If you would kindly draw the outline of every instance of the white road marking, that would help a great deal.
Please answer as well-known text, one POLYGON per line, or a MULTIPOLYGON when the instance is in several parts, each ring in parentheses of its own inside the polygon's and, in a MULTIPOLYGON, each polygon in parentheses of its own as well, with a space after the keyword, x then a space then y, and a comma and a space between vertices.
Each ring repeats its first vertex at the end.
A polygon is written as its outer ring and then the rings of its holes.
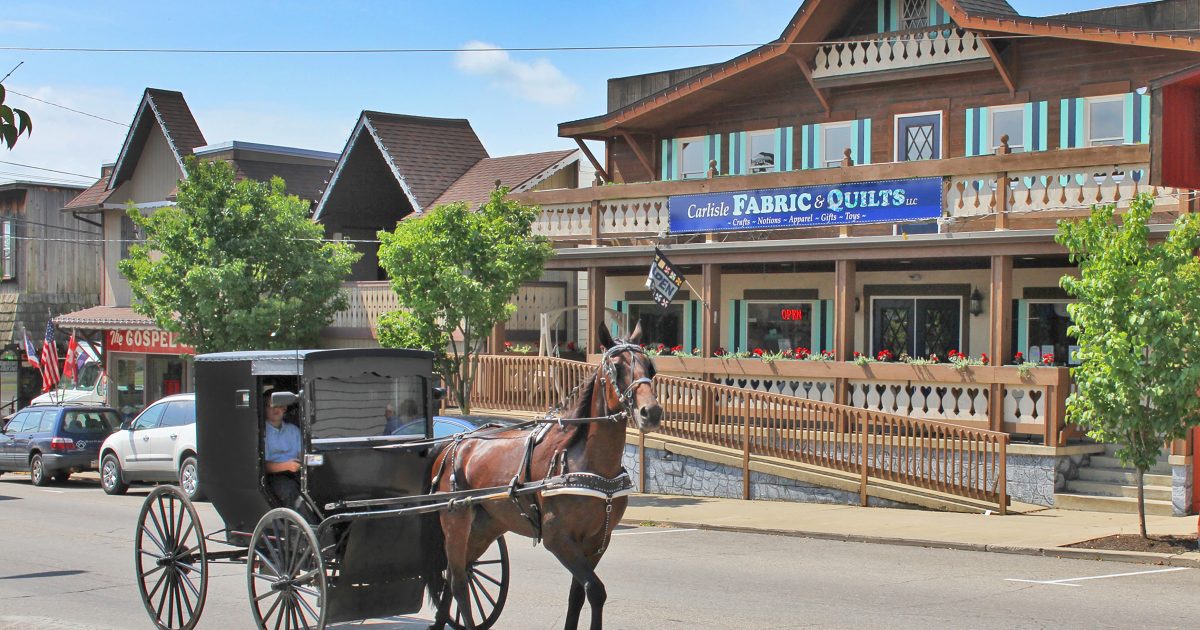
POLYGON ((66 491, 60 490, 55 490, 44 489, 41 491, 48 493, 66 494, 66 491))
POLYGON ((612 536, 634 535, 645 534, 652 534, 671 533, 684 532, 699 531, 694 528, 659 528, 652 530, 645 530, 613 533, 612 536))
POLYGON ((1077 582, 1081 581, 1123 577, 1190 570, 1190 567, 1176 567, 1163 569, 1093 576, 1045 581, 1009 578, 1004 580, 1007 581, 1072 587, 1081 586, 1077 584, 1071 584, 1068 582, 1077 582))

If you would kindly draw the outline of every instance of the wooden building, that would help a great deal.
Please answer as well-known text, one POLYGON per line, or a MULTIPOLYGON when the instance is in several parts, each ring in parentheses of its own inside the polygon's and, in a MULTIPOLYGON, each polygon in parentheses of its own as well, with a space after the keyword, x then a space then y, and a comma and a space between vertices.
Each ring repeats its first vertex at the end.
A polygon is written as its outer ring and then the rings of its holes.
MULTIPOLYGON (((1046 17, 1021 16, 1004 0, 805 0, 776 41, 719 64, 609 80, 609 112, 560 124, 559 135, 577 140, 611 186, 524 193, 518 199, 544 210, 540 229, 559 246, 550 268, 575 272, 590 322, 600 321, 608 307, 640 320, 651 341, 696 350, 697 360, 660 360, 660 369, 742 386, 1030 436, 1050 449, 1066 447, 1074 432, 1062 421, 1074 346, 1059 278, 1077 272, 1054 240, 1057 220, 1085 215, 1095 202, 1127 206, 1134 194, 1149 193, 1156 198, 1156 235, 1165 234, 1177 213, 1192 210, 1192 192, 1155 184, 1150 134, 1173 132, 1152 126, 1149 88, 1154 80, 1200 63, 1200 1, 1170 0, 1046 17), (1018 378, 1015 368, 993 367, 965 371, 853 365, 855 353, 872 357, 886 350, 896 356, 944 358, 952 350, 1009 366, 1016 355, 1051 366, 1018 378), (656 244, 692 282, 666 310, 653 303, 644 284, 656 244), (831 362, 719 360, 715 354, 796 349, 833 354, 831 362), (589 152, 584 140, 604 143, 603 163, 589 152)), ((1175 512, 1190 510, 1190 500, 1176 498, 1175 512)))

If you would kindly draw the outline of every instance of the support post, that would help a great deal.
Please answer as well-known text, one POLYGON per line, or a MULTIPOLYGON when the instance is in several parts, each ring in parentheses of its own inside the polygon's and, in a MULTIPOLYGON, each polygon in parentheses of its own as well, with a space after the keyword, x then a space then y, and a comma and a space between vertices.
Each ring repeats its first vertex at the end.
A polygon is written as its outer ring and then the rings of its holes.
MULTIPOLYGON (((1012 298, 1012 281, 1013 257, 1009 255, 997 255, 991 257, 991 273, 988 304, 989 316, 989 357, 993 365, 1004 365, 1011 349, 1013 325, 1011 308, 1012 298)), ((1001 383, 993 383, 990 388, 989 401, 989 424, 991 430, 1004 431, 1003 411, 1004 407, 1004 389, 1001 383)))
POLYGON ((590 205, 590 211, 589 224, 592 246, 599 246, 600 242, 601 222, 601 216, 602 208, 600 200, 593 200, 590 205))
POLYGON ((721 283, 722 269, 720 264, 704 264, 702 268, 703 277, 702 281, 703 297, 708 306, 702 309, 701 341, 700 345, 702 357, 712 357, 714 352, 720 347, 720 326, 721 283))
POLYGON ((605 308, 605 277, 606 271, 602 268, 592 267, 587 269, 588 277, 588 299, 587 312, 588 318, 587 353, 598 353, 600 344, 598 333, 598 327, 604 324, 605 308))
POLYGON ((743 499, 747 500, 751 499, 750 476, 750 416, 751 404, 749 396, 742 396, 744 414, 743 439, 743 459, 742 463, 743 473, 743 499))
MULTIPOLYGON (((854 349, 854 299, 856 292, 856 260, 837 260, 835 264, 834 311, 834 350, 836 361, 850 361, 854 349)), ((847 378, 838 378, 835 382, 835 404, 846 404, 847 378)))
POLYGON ((583 140, 577 137, 578 138, 573 138, 581 150, 600 176, 602 177, 605 182, 610 182, 612 181, 608 173, 605 169, 599 162, 590 149, 583 140))
POLYGON ((860 436, 859 456, 860 462, 860 503, 862 507, 867 507, 869 502, 868 497, 868 458, 867 453, 869 446, 868 442, 869 432, 869 422, 870 414, 862 411, 856 411, 855 414, 859 419, 857 426, 860 436))
POLYGON ((646 181, 655 181, 657 174, 653 166, 641 147, 631 134, 621 129, 619 133, 629 146, 648 175, 649 179, 646 181))
POLYGON ((498 355, 504 353, 504 344, 506 340, 506 327, 504 322, 497 322, 493 327, 488 340, 488 344, 491 354, 498 355))
POLYGON ((640 431, 639 434, 638 455, 639 477, 639 493, 646 494, 646 476, 645 453, 645 432, 640 431))

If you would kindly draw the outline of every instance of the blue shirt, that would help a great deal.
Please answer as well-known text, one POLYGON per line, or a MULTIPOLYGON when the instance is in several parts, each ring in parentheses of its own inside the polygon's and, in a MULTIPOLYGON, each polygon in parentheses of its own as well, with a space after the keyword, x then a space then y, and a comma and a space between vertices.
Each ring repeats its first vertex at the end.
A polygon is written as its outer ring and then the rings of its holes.
POLYGON ((277 429, 268 422, 265 426, 265 434, 264 445, 265 461, 271 463, 281 463, 293 460, 299 461, 301 452, 302 440, 301 432, 296 425, 285 422, 277 429))

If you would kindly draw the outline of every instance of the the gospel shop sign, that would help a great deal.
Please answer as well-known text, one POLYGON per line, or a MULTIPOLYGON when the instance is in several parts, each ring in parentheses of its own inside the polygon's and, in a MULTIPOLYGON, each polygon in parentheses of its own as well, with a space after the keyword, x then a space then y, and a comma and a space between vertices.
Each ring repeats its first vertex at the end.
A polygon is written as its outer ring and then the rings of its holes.
POLYGON ((782 229, 823 226, 905 222, 935 219, 942 214, 942 179, 934 177, 898 180, 853 183, 674 196, 669 198, 669 228, 671 233, 686 233, 765 229, 782 229))
POLYGON ((106 351, 158 354, 195 354, 194 348, 178 343, 176 334, 160 330, 152 330, 135 329, 131 330, 110 330, 105 332, 106 351))

